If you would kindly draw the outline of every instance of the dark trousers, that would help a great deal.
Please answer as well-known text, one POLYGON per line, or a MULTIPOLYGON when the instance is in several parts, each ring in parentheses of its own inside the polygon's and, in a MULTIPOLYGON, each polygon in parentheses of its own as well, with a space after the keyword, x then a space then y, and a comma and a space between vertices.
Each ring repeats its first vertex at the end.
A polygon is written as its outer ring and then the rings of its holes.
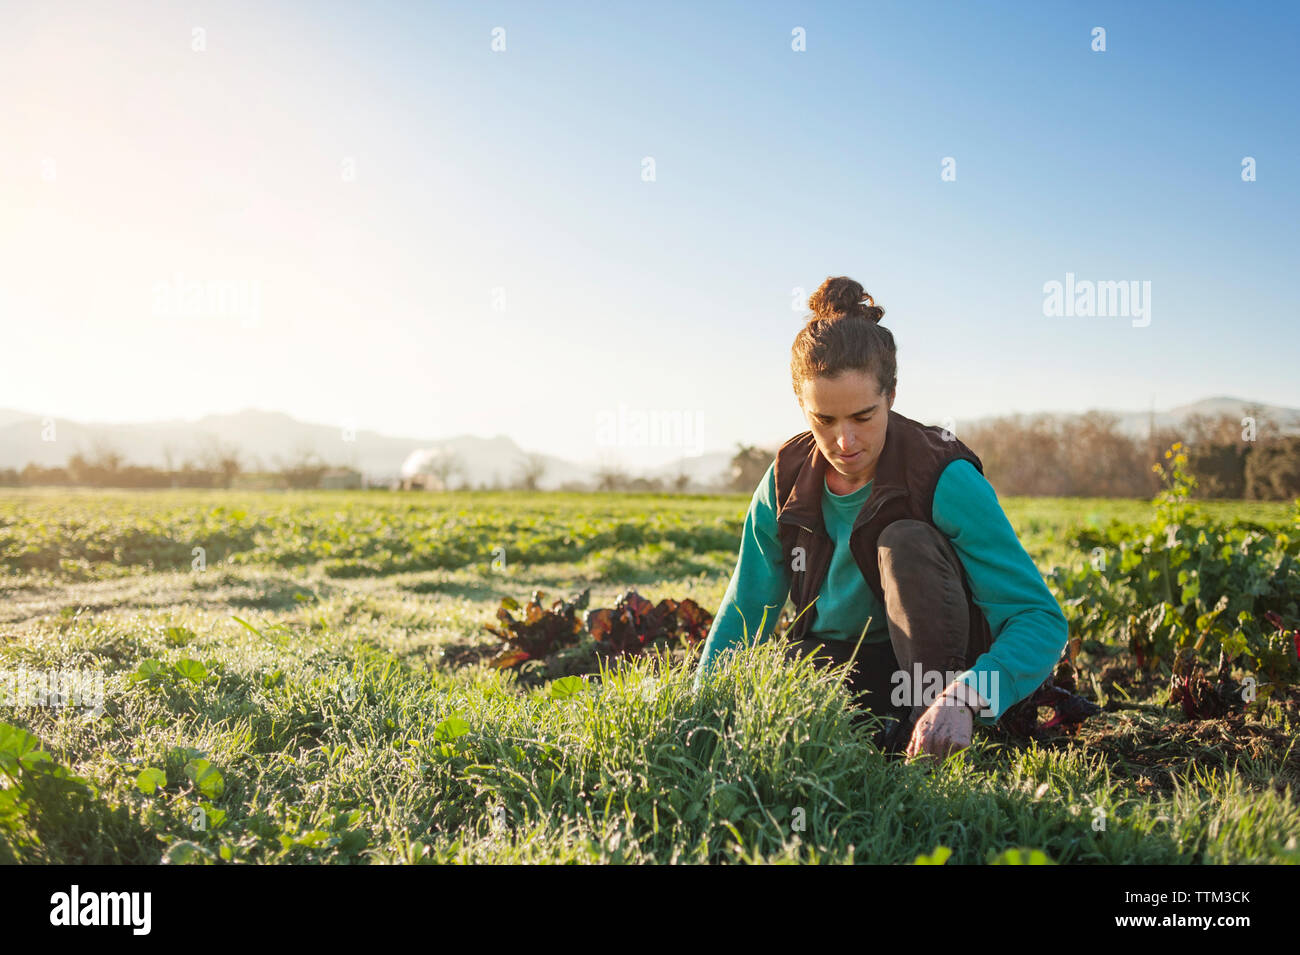
MULTIPOLYGON (((918 663, 922 673, 954 674, 966 670, 992 645, 991 633, 983 614, 976 607, 977 621, 969 618, 965 572, 951 543, 937 528, 923 521, 903 520, 888 524, 878 540, 878 556, 890 641, 860 644, 846 683, 862 713, 855 722, 872 713, 881 717, 893 717, 905 726, 913 725, 927 707, 906 699, 901 707, 890 701, 899 682, 894 674, 901 670, 913 684, 918 663)), ((812 638, 789 643, 788 656, 813 654, 813 664, 822 667, 847 661, 853 654, 857 641, 812 638)))

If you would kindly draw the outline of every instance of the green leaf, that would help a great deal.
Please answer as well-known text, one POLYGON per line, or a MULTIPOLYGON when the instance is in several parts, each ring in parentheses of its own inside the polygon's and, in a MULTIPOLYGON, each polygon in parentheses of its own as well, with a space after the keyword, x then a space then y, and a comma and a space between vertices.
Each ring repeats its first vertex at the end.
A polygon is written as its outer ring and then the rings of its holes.
POLYGON ((1227 658, 1232 659, 1238 656, 1247 649, 1248 642, 1245 636, 1238 631, 1222 639, 1221 646, 1222 651, 1227 658))
POLYGON ((185 767, 186 774, 199 790, 209 798, 217 798, 224 790, 224 781, 220 772, 205 759, 200 758, 191 760, 185 767))
POLYGON ((931 854, 927 854, 918 855, 912 864, 916 865, 943 865, 951 855, 951 850, 946 846, 938 845, 931 854))
POLYGON ((187 658, 179 661, 173 666, 178 675, 195 683, 203 683, 209 673, 201 662, 187 658))
POLYGON ((41 750, 33 750, 22 755, 18 761, 21 766, 28 770, 34 770, 39 766, 43 769, 52 771, 55 767, 53 758, 48 752, 41 750))
MULTIPOLYGON (((988 864, 995 865, 1056 865, 1045 853, 1038 849, 1016 848, 1011 848, 990 859, 988 864)), ((994 855, 990 851, 990 856, 994 855)))
POLYGON ((560 700, 569 699, 579 694, 583 690, 584 682, 580 677, 571 675, 555 680, 550 686, 548 696, 554 700, 560 700))
POLYGON ((158 659, 149 658, 141 662, 137 670, 128 677, 128 682, 147 682, 153 684, 159 684, 168 680, 172 673, 172 669, 158 659))
POLYGON ((361 810, 354 810, 350 812, 341 812, 336 814, 332 823, 332 828, 337 829, 343 829, 355 825, 361 818, 362 814, 361 810))
POLYGON ((25 730, 9 724, 0 723, 0 754, 11 756, 15 762, 25 754, 38 749, 39 745, 39 739, 25 730))
POLYGON ((191 841, 180 841, 171 846, 161 860, 163 864, 208 864, 213 861, 212 853, 196 843, 191 841))
POLYGON ((227 817, 226 811, 209 803, 205 802, 200 805, 205 814, 207 826, 212 829, 220 827, 227 817))
POLYGON ((151 795, 159 788, 167 785, 167 778, 163 770, 155 768, 147 768, 138 774, 135 785, 141 792, 151 795))
POLYGON ((434 740, 443 742, 452 740, 470 731, 470 725, 458 715, 452 714, 439 723, 434 729, 434 740))
POLYGON ((349 830, 339 839, 338 848, 339 852, 346 855, 354 854, 364 848, 368 842, 368 835, 362 830, 349 830))
POLYGON ((13 829, 17 827, 19 819, 22 813, 17 789, 13 788, 0 789, 0 828, 6 828, 13 829))
POLYGON ((710 807, 715 816, 729 818, 732 811, 738 804, 739 800, 733 787, 725 785, 715 789, 710 801, 710 807))

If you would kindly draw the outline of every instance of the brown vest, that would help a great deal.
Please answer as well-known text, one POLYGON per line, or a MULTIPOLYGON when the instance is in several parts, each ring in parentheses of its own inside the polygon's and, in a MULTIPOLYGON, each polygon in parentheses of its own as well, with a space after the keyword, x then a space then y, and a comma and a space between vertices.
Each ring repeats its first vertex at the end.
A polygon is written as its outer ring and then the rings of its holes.
MULTIPOLYGON (((891 410, 888 416, 885 442, 879 457, 871 491, 855 521, 850 537, 851 553, 883 609, 885 605, 877 556, 877 543, 883 528, 900 519, 916 519, 932 524, 932 499, 941 471, 956 458, 970 461, 983 475, 982 461, 956 437, 945 441, 943 428, 924 425, 891 410)), ((817 447, 811 430, 792 437, 777 452, 775 471, 776 507, 779 535, 792 582, 790 594, 796 613, 803 611, 821 591, 835 544, 825 529, 822 508, 825 475, 829 465, 817 447)), ((983 652, 991 642, 984 616, 974 602, 964 570, 962 576, 970 614, 972 646, 983 652)), ((807 639, 816 615, 815 604, 804 612, 786 635, 791 640, 807 639)))

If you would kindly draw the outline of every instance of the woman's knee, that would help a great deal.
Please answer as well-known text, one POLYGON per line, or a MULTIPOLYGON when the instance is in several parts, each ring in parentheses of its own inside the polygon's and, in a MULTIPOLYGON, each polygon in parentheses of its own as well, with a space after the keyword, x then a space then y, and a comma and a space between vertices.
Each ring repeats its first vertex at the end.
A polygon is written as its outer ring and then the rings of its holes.
POLYGON ((937 527, 924 521, 912 519, 894 521, 883 529, 877 541, 877 560, 882 575, 899 568, 913 568, 919 572, 927 569, 961 574, 960 562, 950 542, 937 527))
POLYGON ((903 519, 892 522, 883 529, 878 539, 878 546, 891 549, 904 549, 924 547, 931 547, 936 543, 935 536, 942 536, 936 527, 924 521, 913 519, 903 519))

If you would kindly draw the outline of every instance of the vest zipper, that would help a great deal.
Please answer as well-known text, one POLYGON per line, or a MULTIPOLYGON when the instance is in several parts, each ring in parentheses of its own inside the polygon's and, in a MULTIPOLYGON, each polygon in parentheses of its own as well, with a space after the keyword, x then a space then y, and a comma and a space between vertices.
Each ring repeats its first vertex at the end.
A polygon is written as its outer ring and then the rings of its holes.
POLYGON ((852 531, 856 532, 861 527, 870 522, 885 504, 893 499, 907 495, 906 489, 896 487, 882 493, 869 513, 861 513, 855 522, 852 531))

